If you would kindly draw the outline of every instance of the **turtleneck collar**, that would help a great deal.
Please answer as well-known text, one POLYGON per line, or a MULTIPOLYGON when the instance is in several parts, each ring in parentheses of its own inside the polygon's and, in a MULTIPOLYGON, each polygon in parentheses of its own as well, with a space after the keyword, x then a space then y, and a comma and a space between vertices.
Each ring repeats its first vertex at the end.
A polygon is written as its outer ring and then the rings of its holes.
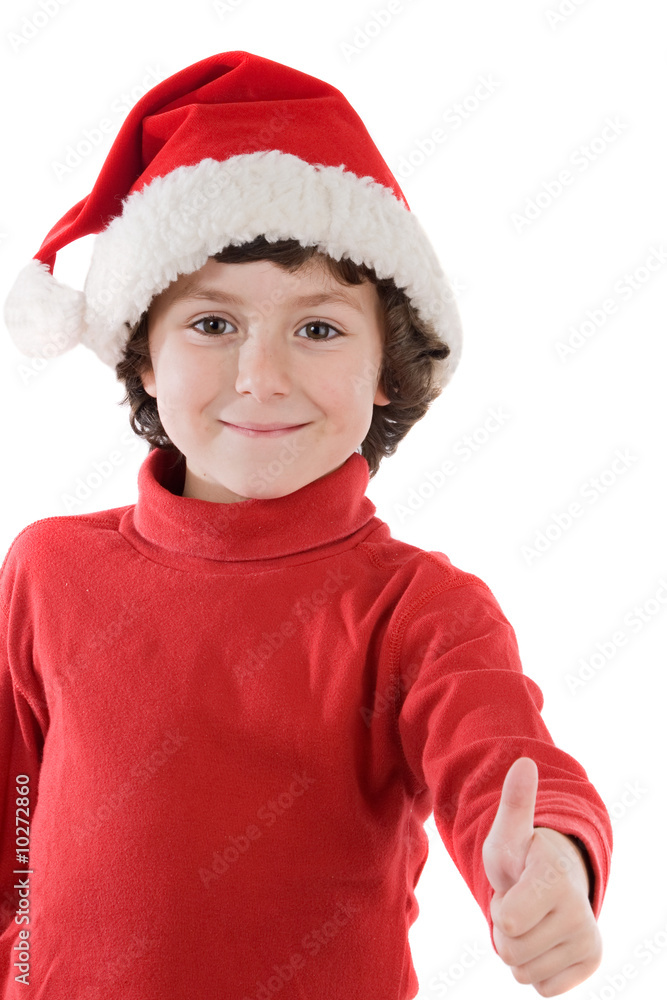
POLYGON ((339 549, 356 544, 383 523, 375 517, 376 507, 364 494, 369 482, 368 464, 361 454, 355 452, 336 470, 283 497, 246 500, 232 503, 219 503, 181 496, 185 480, 185 459, 165 449, 157 448, 150 451, 142 463, 138 476, 138 501, 122 516, 119 531, 132 545, 154 561, 182 568, 201 568, 204 560, 210 568, 276 560, 305 561, 324 556, 326 548, 339 549))

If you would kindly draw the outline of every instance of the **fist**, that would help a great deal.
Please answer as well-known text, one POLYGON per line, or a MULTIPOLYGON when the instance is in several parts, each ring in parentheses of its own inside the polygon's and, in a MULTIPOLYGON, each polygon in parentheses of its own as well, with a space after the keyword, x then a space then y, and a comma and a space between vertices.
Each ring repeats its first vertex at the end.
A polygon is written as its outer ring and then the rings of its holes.
POLYGON ((532 984, 540 996, 551 997, 566 992, 587 979, 600 965, 602 954, 600 933, 589 901, 588 873, 582 854, 570 838, 552 829, 533 827, 538 784, 538 766, 529 758, 518 758, 510 768, 505 779, 496 816, 483 846, 482 857, 486 874, 494 893, 491 902, 494 944, 502 960, 511 967, 515 979, 521 984, 532 984))

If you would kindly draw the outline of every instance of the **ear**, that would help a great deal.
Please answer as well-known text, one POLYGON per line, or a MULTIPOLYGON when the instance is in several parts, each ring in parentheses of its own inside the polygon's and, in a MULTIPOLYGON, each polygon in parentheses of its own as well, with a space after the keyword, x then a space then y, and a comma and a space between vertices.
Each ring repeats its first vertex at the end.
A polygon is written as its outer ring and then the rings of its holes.
POLYGON ((157 398, 156 384, 154 372, 151 364, 149 363, 146 369, 140 375, 141 380, 144 390, 150 395, 157 398))
POLYGON ((386 405, 390 403, 390 401, 385 394, 382 388, 379 386, 376 392, 374 400, 374 405, 386 405))
POLYGON ((378 406, 388 405, 390 401, 384 390, 384 379, 382 374, 381 374, 377 384, 375 396, 373 401, 374 405, 380 405, 378 406))

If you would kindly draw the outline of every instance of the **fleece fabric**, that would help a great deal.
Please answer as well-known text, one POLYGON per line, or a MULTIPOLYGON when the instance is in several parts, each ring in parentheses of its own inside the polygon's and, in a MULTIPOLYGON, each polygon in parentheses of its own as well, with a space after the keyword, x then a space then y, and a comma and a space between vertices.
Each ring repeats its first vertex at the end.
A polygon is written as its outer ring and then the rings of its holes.
POLYGON ((437 553, 395 539, 365 493, 369 479, 367 461, 357 452, 336 470, 285 497, 219 504, 182 496, 185 466, 165 449, 153 449, 140 465, 137 503, 103 512, 39 519, 17 535, 5 557, 1 572, 0 773, 2 788, 0 895, 0 996, 38 1000, 254 1000, 331 997, 341 1000, 409 1000, 419 991, 407 934, 419 911, 414 892, 429 850, 424 824, 432 812, 439 835, 490 924, 490 891, 480 851, 496 812, 506 771, 517 756, 531 756, 540 770, 535 824, 578 837, 586 847, 593 873, 592 908, 598 916, 608 878, 612 837, 608 813, 580 763, 555 745, 541 717, 542 692, 522 670, 515 633, 485 582, 437 553))

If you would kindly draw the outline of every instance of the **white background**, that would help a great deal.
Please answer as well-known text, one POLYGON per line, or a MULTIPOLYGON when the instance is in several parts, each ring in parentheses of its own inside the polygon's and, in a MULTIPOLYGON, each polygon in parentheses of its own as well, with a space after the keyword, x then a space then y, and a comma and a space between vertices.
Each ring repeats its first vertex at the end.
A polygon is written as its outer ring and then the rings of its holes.
MULTIPOLYGON (((545 696, 544 717, 557 743, 581 762, 612 813, 615 836, 613 870, 600 922, 606 952, 599 971, 569 994, 574 999, 657 998, 667 977, 667 881, 664 868, 665 800, 664 681, 667 608, 665 428, 667 241, 665 100, 667 79, 662 6, 656 1, 404 0, 382 28, 375 17, 388 3, 234 0, 230 3, 116 0, 113 4, 68 0, 43 24, 38 1, 3 5, 0 62, 3 128, 0 282, 2 302, 20 268, 34 256, 50 227, 91 189, 124 115, 112 109, 163 78, 215 52, 244 49, 295 67, 338 86, 358 111, 401 185, 457 289, 464 330, 464 356, 451 384, 369 484, 368 494, 396 537, 439 552, 488 583, 517 632, 525 671, 538 682, 545 696), (105 117, 114 129, 62 178, 53 167, 105 117), (617 309, 587 326, 582 345, 563 361, 555 349, 611 297, 617 309), (400 170, 438 126, 448 134, 411 172, 400 170), (582 665, 620 630, 627 643, 581 676, 582 665), (429 477, 449 459, 458 471, 428 495, 429 477), (577 500, 583 514, 560 532, 553 521, 577 500), (574 180, 555 197, 546 190, 565 168, 574 180), (536 217, 519 228, 515 220, 539 194, 536 217), (550 526, 543 552, 528 558, 524 551, 550 526), (483 427, 491 408, 507 414, 498 430, 483 427), (481 77, 494 80, 493 94, 474 98, 481 77), (607 118, 621 130, 611 142, 601 138, 607 118), (618 449, 631 457, 621 471, 610 471, 618 449), (645 940, 658 951, 648 962, 637 949, 645 940), (638 606, 647 619, 638 628, 627 617, 638 606), (463 436, 472 435, 475 451, 466 459, 463 436), (449 126, 457 102, 468 116, 449 126), (408 517, 401 510, 423 494, 408 517), (592 482, 603 473, 604 494, 592 482)), ((21 529, 38 518, 68 513, 63 498, 115 449, 123 452, 123 464, 74 513, 134 503, 138 468, 148 446, 127 446, 128 413, 113 372, 84 346, 38 367, 16 350, 4 327, 0 347, 0 395, 3 426, 2 553, 21 529)), ((409 934, 422 997, 515 998, 538 994, 517 982, 491 948, 485 920, 429 821, 431 852, 416 892, 422 912, 409 934), (468 948, 484 952, 465 973, 459 959, 468 948)), ((58 255, 55 277, 81 289, 91 248, 89 238, 58 255)))

